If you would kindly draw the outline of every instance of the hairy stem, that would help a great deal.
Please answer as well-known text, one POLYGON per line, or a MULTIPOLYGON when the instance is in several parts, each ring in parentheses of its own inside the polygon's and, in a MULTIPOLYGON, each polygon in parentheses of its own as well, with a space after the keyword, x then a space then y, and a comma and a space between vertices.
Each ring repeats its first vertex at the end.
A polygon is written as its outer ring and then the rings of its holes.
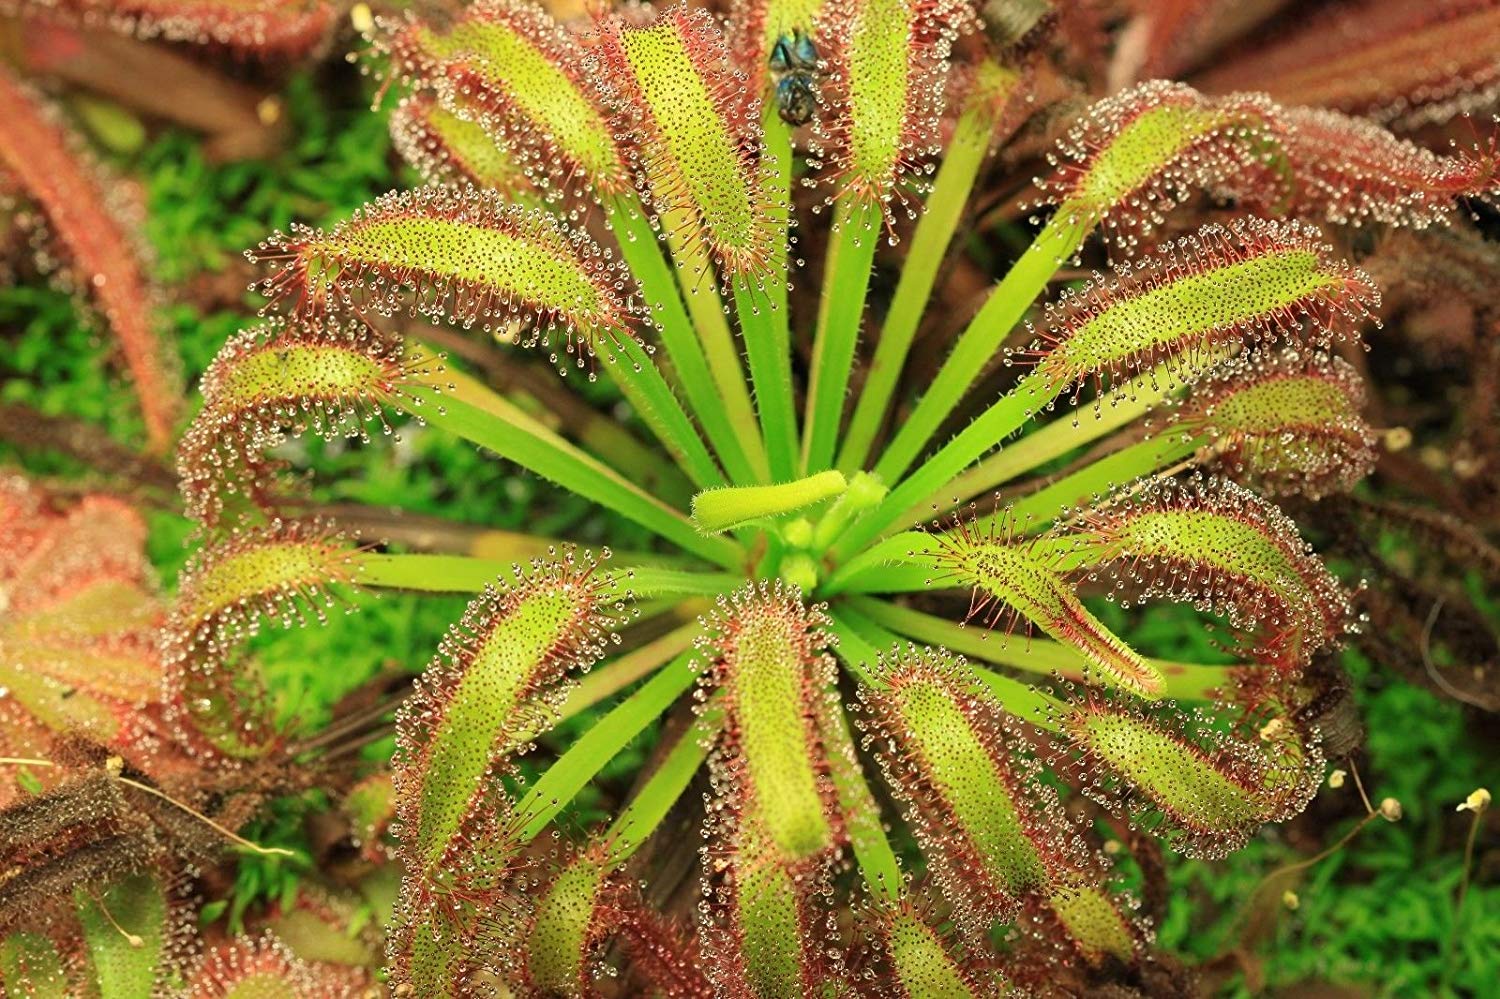
POLYGON ((715 534, 761 520, 793 512, 838 496, 846 490, 847 484, 842 474, 835 471, 825 471, 795 481, 763 486, 734 487, 704 491, 694 497, 692 507, 693 520, 706 532, 715 534))
POLYGON ((524 840, 533 839, 611 759, 694 684, 697 678, 696 653, 691 649, 677 656, 646 683, 587 730, 527 791, 516 807, 514 822, 524 840))

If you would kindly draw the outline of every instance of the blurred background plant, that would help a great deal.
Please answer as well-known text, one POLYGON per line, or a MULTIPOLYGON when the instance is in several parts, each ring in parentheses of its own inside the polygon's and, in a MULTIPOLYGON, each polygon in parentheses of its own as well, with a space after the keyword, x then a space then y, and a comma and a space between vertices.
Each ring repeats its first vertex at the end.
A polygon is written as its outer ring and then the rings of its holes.
MULTIPOLYGON (((1495 887, 1495 812, 1454 810, 1496 773, 1497 558, 1500 464, 1495 388, 1500 379, 1492 210, 1477 201, 1452 229, 1387 235, 1377 226, 1345 238, 1385 292, 1384 325, 1350 361, 1369 374, 1372 422, 1384 430, 1376 475, 1351 498, 1321 501, 1299 518, 1349 578, 1371 581, 1359 598, 1372 620, 1346 657, 1364 736, 1354 773, 1322 791, 1306 813, 1223 861, 1185 861, 1167 854, 1141 872, 1137 891, 1159 918, 1159 944, 1203 965, 1206 982, 1224 990, 1415 995, 1442 988, 1480 996, 1500 972, 1500 890, 1495 887), (1364 822, 1386 797, 1401 802, 1401 821, 1364 822), (1277 874, 1338 844, 1358 826, 1348 843, 1303 869, 1277 874), (1472 827, 1479 830, 1469 867, 1464 858, 1472 827), (1466 876, 1471 882, 1461 913, 1455 904, 1466 876)), ((348 11, 331 8, 315 44, 270 58, 167 40, 101 43, 127 53, 102 78, 137 79, 142 44, 232 84, 233 100, 191 119, 139 97, 164 90, 160 79, 122 94, 36 57, 73 49, 74 23, 24 4, 5 5, 16 64, 61 101, 66 120, 110 168, 143 188, 139 236, 149 246, 158 335, 190 387, 254 305, 241 252, 273 228, 334 222, 376 195, 416 180, 392 155, 383 116, 368 113, 372 88, 340 58, 352 44, 348 11)), ((1036 68, 1036 103, 1029 123, 987 166, 962 247, 942 268, 938 296, 970 302, 1026 243, 1021 189, 1075 113, 1096 97, 1136 79, 1167 75, 1213 90, 1246 88, 1371 116, 1435 150, 1473 142, 1489 121, 1455 116, 1493 109, 1500 53, 1494 4, 1288 3, 1048 4, 994 0, 980 6, 1036 68)), ((63 498, 101 492, 124 497, 144 513, 148 554, 169 592, 183 561, 186 532, 169 467, 151 455, 147 416, 112 364, 105 325, 82 321, 74 293, 35 282, 32 230, 10 228, 8 261, 18 280, 0 289, 0 434, 5 462, 47 482, 63 498)), ((387 506, 625 546, 636 528, 436 433, 408 427, 396 448, 308 442, 297 464, 315 470, 313 504, 366 518, 377 535, 387 506)), ((277 927, 310 958, 327 955, 328 934, 300 933, 290 911, 322 902, 313 870, 333 871, 363 891, 340 899, 345 925, 332 937, 353 942, 390 900, 350 840, 350 826, 314 790, 282 792, 242 834, 293 858, 242 853, 207 869, 193 890, 207 902, 196 917, 213 930, 277 927)), ((341 699, 422 665, 462 604, 389 595, 360 601, 361 628, 290 631, 255 641, 279 715, 307 732, 355 708, 341 699)), ((1181 608, 1155 607, 1132 631, 1161 655, 1206 661, 1214 642, 1181 608)), ((603 775, 593 803, 619 801, 655 739, 650 732, 603 775)), ((906 242, 882 253, 881 266, 895 273, 906 242)), ((922 329, 919 345, 952 332, 922 329)), ((563 746, 582 718, 555 733, 563 746)), ((24 191, 0 186, 24 210, 24 191)))

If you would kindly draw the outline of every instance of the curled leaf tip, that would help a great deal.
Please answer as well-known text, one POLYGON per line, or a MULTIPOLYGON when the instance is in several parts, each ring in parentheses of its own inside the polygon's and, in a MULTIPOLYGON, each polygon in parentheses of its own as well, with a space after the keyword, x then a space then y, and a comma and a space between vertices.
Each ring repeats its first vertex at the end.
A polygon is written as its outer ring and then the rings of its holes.
POLYGON ((1064 723, 1077 755, 1076 773, 1090 776, 1081 783, 1084 792, 1150 830, 1189 856, 1217 859, 1241 847, 1262 824, 1286 820, 1301 811, 1320 785, 1323 761, 1316 737, 1290 721, 1251 733, 1215 731, 1206 721, 1160 705, 1149 708, 1137 702, 1099 697, 1076 705, 1064 723))
POLYGON ((1231 199, 1258 213, 1327 219, 1342 224, 1378 223, 1422 227, 1451 218, 1458 197, 1494 195, 1498 186, 1494 145, 1447 159, 1398 138, 1373 123, 1326 110, 1281 107, 1262 94, 1234 94, 1212 99, 1185 85, 1159 80, 1142 84, 1095 104, 1050 157, 1056 171, 1041 183, 1046 198, 1068 221, 1088 228, 1103 222, 1114 242, 1130 249, 1161 223, 1166 212, 1204 193, 1231 199))
POLYGON ((402 394, 407 384, 427 384, 439 368, 433 358, 421 356, 359 321, 342 321, 327 317, 306 317, 291 325, 278 319, 239 334, 225 345, 201 380, 204 406, 182 439, 177 463, 188 516, 207 527, 217 526, 225 515, 225 497, 239 495, 257 506, 268 507, 278 462, 265 454, 290 435, 310 431, 327 438, 365 436, 365 424, 377 418, 386 434, 392 432, 381 405, 402 394))
POLYGON ((319 521, 278 522, 268 527, 237 531, 189 560, 161 639, 169 708, 182 724, 189 746, 205 739, 217 750, 235 758, 263 755, 277 740, 257 676, 240 647, 267 621, 286 627, 324 618, 336 590, 352 580, 351 544, 330 526, 319 521))
POLYGON ((271 264, 271 272, 258 286, 270 300, 299 314, 368 309, 387 316, 401 309, 470 326, 478 324, 486 331, 521 323, 521 343, 549 350, 556 364, 561 349, 582 366, 600 341, 625 336, 632 309, 619 290, 625 281, 619 264, 582 231, 569 231, 553 214, 508 203, 497 192, 439 186, 387 194, 327 232, 294 225, 291 234, 276 233, 248 255, 252 261, 271 264))
POLYGON ((1255 658, 1294 672, 1352 628, 1353 612, 1347 593, 1299 535, 1293 521, 1273 505, 1232 481, 1218 479, 1164 480, 1085 514, 1079 537, 1083 544, 1099 548, 1102 559, 1121 567, 1118 584, 1140 592, 1143 598, 1157 597, 1194 603, 1225 615, 1255 658))
POLYGON ((551 196, 571 195, 598 198, 626 190, 630 186, 629 171, 617 145, 607 114, 597 105, 584 63, 584 51, 577 37, 562 28, 541 8, 521 0, 487 0, 471 5, 451 23, 442 25, 413 16, 377 19, 373 48, 390 59, 390 73, 404 81, 434 89, 451 111, 477 121, 524 168, 535 186, 551 196))
POLYGON ((390 129, 394 146, 403 159, 417 170, 428 184, 468 185, 495 191, 511 201, 523 201, 536 190, 522 165, 471 118, 452 112, 429 93, 406 96, 391 114, 390 129))
POLYGON ((1012 525, 1002 519, 983 527, 961 516, 938 538, 936 547, 923 556, 948 579, 972 589, 969 620, 979 619, 989 628, 1003 624, 1009 631, 1021 622, 1077 649, 1087 659, 1093 678, 1149 697, 1159 695, 1164 683, 1160 671, 1096 618, 1077 596, 1076 587, 1059 572, 1053 552, 1032 541, 1013 539, 1012 525))

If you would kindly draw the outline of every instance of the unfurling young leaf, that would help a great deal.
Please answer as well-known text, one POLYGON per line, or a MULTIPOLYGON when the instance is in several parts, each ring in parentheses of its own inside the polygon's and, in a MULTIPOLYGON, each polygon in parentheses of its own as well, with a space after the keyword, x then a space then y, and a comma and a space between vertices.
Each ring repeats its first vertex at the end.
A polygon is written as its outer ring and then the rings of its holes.
POLYGON ((406 876, 391 952, 393 977, 425 996, 461 995, 471 970, 493 959, 474 944, 485 906, 500 897, 514 872, 519 841, 507 824, 510 809, 500 781, 512 757, 552 724, 569 672, 587 668, 602 654, 612 623, 603 606, 596 559, 586 553, 570 553, 560 562, 536 565, 505 588, 492 587, 470 604, 463 620, 449 631, 435 660, 398 716, 398 752, 395 775, 398 818, 406 876))
POLYGON ((1008 719, 992 694, 963 660, 939 651, 913 648, 895 659, 883 661, 860 691, 883 771, 902 798, 944 897, 954 906, 956 923, 967 940, 981 942, 994 922, 1011 919, 1027 900, 1067 889, 1083 866, 1082 842, 1075 826, 1063 813, 1054 790, 1040 782, 1038 764, 1015 750, 1024 740, 1014 719, 1008 719))
POLYGON ((951 579, 973 590, 969 619, 980 617, 988 628, 1003 622, 1012 629, 1020 620, 1057 640, 1077 648, 1102 681, 1148 697, 1159 695, 1164 681, 1158 669, 1107 628, 1084 606, 1073 585, 1060 571, 1055 557, 1036 544, 1011 538, 1011 530, 995 522, 985 529, 960 518, 951 529, 939 537, 937 548, 919 557, 951 579))

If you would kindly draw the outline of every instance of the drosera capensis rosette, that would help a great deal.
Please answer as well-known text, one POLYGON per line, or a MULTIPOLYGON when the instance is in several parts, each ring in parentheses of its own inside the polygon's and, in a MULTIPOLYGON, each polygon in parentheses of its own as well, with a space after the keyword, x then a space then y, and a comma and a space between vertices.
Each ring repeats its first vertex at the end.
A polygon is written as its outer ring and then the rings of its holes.
MULTIPOLYGON (((986 994, 1144 961, 1151 936, 1117 886, 1087 812, 1089 797, 1185 852, 1217 856, 1303 807, 1320 777, 1319 676, 1305 667, 1354 626, 1348 594, 1270 499, 1350 490, 1372 464, 1357 373, 1330 355, 1379 312, 1375 283, 1335 247, 1328 226, 1433 225, 1494 187, 1491 150, 1436 157, 1355 119, 1280 107, 1261 95, 1208 98, 1176 83, 1142 83, 1081 113, 1033 194, 1035 238, 910 393, 918 330, 986 159, 1031 108, 1032 69, 1013 52, 986 52, 965 6, 922 0, 740 3, 726 23, 700 9, 631 7, 563 26, 519 0, 486 0, 437 23, 410 15, 375 28, 372 67, 399 96, 397 143, 434 186, 385 197, 338 227, 274 237, 261 249, 269 326, 230 343, 205 382, 206 403, 179 461, 204 532, 295 544, 277 517, 288 439, 308 431, 336 438, 415 417, 629 520, 656 538, 656 552, 590 556, 564 538, 530 537, 531 564, 341 540, 305 584, 284 560, 237 581, 249 602, 178 613, 198 630, 342 588, 477 595, 401 715, 393 832, 408 863, 389 966, 404 995, 479 995, 490 981, 583 997, 605 976, 655 983, 666 995, 802 996, 863 984, 890 995, 986 994), (554 355, 559 367, 612 383, 655 444, 627 459, 546 423, 421 340, 413 315, 554 355), (1136 606, 1155 599, 1189 602, 1219 631, 1229 665, 1169 661, 1131 640, 1136 606), (539 842, 574 839, 574 797, 659 719, 660 743, 612 819, 541 861, 539 842), (776 42, 799 37, 816 52, 817 110, 805 129, 777 114, 776 42), (704 830, 699 873, 653 889, 684 828, 704 830), (696 495, 671 502, 639 486, 649 463, 678 467, 696 495), (877 241, 913 247, 887 306, 877 241), (1058 274, 1098 233, 1104 257, 1084 281, 1058 274), (1011 363, 1015 378, 999 397, 965 400, 984 374, 1011 363), (825 226, 821 263, 799 261, 789 234, 825 226), (1029 941, 1024 960, 991 945, 1007 921, 1029 941), (1203 203, 1217 205, 1213 223, 1181 224, 1203 203), (923 863, 891 831, 908 824, 923 863), (630 618, 665 624, 638 638, 630 618), (955 412, 978 414, 947 436, 955 412)), ((193 638, 207 677, 233 677, 234 650, 193 638)))

